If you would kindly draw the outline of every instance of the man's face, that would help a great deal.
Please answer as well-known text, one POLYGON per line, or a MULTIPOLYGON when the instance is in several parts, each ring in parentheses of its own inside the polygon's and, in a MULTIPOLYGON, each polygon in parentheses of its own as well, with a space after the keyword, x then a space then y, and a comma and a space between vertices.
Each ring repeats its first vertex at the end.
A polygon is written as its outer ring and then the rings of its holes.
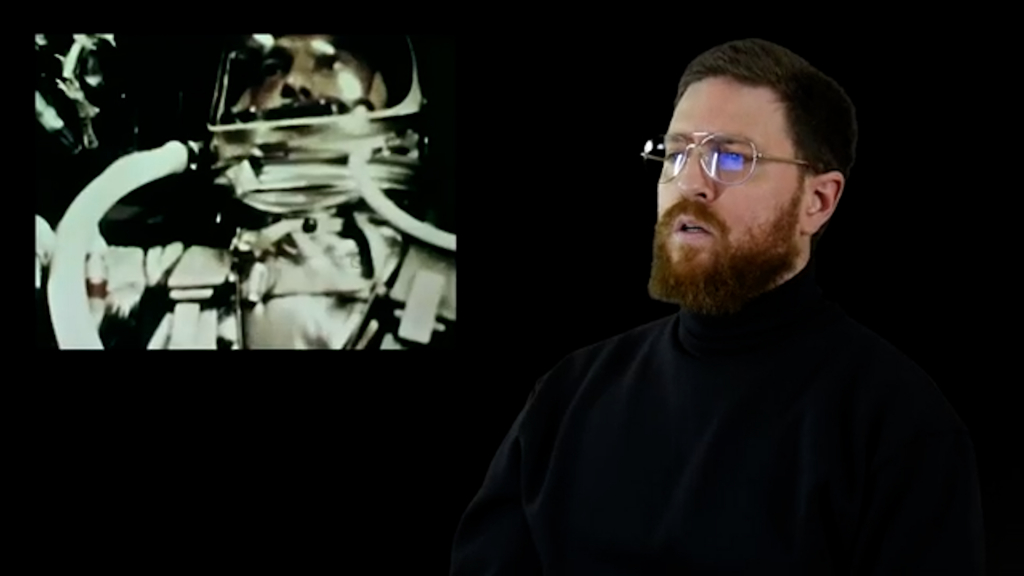
POLYGON ((235 111, 251 108, 258 110, 267 110, 290 104, 295 104, 323 99, 333 99, 344 103, 352 109, 362 105, 368 109, 379 110, 385 107, 387 100, 387 92, 382 76, 349 53, 334 46, 330 35, 290 35, 277 37, 264 59, 262 82, 246 90, 234 108, 235 111))
MULTIPOLYGON (((812 194, 797 165, 759 161, 752 176, 743 184, 727 187, 711 179, 700 166, 698 155, 694 149, 678 177, 658 187, 658 222, 655 235, 654 258, 649 289, 653 298, 679 304, 690 312, 708 315, 736 314, 747 302, 791 278, 806 264, 809 254, 809 236, 817 228, 801 216, 812 194), (674 230, 680 216, 690 217, 711 233, 704 235, 689 235, 674 230)), ((794 159, 795 151, 787 130, 783 107, 770 89, 747 87, 726 79, 712 78, 692 85, 680 101, 670 122, 668 134, 707 132, 744 136, 754 142, 761 154, 794 159)))

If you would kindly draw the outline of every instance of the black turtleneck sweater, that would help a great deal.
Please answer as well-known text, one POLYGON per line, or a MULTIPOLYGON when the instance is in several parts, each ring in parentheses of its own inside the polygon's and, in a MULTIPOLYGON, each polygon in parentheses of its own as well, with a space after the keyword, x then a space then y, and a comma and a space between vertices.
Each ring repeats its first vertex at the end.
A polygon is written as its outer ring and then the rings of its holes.
POLYGON ((815 282, 813 260, 794 278, 751 302, 740 314, 727 318, 703 317, 681 312, 571 354, 540 380, 496 454, 480 490, 465 513, 454 538, 452 576, 514 575, 811 574, 984 574, 984 538, 980 494, 973 446, 966 428, 927 373, 880 337, 848 317, 837 305, 825 299, 815 282))

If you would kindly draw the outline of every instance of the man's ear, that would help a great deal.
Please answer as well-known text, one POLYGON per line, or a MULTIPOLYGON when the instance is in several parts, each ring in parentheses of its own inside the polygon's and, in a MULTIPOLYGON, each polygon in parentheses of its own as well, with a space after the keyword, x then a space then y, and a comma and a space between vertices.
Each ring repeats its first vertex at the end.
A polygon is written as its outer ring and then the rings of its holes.
POLYGON ((380 110, 386 107, 388 98, 387 89, 382 76, 378 71, 371 80, 371 84, 368 96, 368 100, 373 104, 376 110, 380 110))
POLYGON ((248 108, 251 104, 252 97, 252 93, 253 87, 245 91, 242 95, 238 101, 234 106, 230 108, 231 112, 236 113, 240 112, 248 108))
POLYGON ((814 176, 808 183, 810 188, 811 200, 804 215, 808 233, 813 234, 823 226, 834 214, 845 187, 845 178, 839 171, 833 171, 814 176))

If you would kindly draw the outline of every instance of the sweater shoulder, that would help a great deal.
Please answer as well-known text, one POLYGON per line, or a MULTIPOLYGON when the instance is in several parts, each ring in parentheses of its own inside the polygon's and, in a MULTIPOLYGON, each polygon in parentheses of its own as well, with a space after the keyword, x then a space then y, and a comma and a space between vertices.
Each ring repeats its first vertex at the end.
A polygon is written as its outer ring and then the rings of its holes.
POLYGON ((920 365, 880 334, 847 316, 842 321, 841 330, 845 340, 845 358, 842 363, 849 368, 850 383, 854 385, 853 409, 862 425, 869 428, 867 436, 882 444, 876 447, 881 459, 896 452, 901 447, 927 436, 952 432, 969 434, 967 427, 932 376, 920 365))

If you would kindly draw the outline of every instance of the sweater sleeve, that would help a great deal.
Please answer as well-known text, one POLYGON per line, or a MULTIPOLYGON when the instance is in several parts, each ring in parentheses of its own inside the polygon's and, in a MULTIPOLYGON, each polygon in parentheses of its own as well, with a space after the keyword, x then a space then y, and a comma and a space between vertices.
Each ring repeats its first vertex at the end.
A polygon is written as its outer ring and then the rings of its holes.
POLYGON ((973 446, 967 431, 952 431, 921 436, 877 468, 868 480, 863 518, 854 553, 853 574, 937 574, 984 575, 985 545, 980 489, 973 446))
POLYGON ((485 477, 483 485, 463 515, 455 536, 452 553, 451 576, 496 576, 505 575, 528 576, 542 574, 540 562, 530 532, 524 512, 520 480, 521 456, 519 432, 530 403, 526 408, 520 413, 498 450, 485 477))

